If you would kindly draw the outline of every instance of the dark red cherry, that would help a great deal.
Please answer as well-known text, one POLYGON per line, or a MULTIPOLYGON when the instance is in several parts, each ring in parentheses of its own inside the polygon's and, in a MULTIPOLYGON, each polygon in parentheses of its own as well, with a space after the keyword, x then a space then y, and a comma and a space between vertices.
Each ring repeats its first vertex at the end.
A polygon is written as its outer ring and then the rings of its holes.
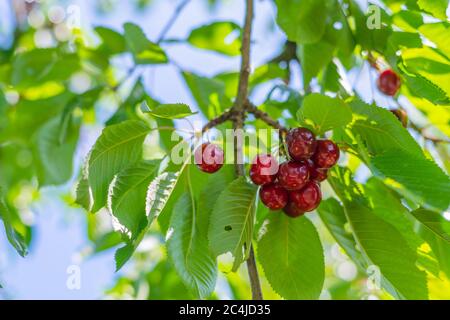
POLYGON ((329 140, 318 140, 317 143, 317 147, 316 152, 313 157, 313 160, 316 168, 324 169, 328 169, 335 165, 339 159, 340 153, 338 146, 329 140))
POLYGON ((264 205, 270 209, 275 211, 283 209, 286 205, 288 201, 288 191, 283 188, 279 185, 275 183, 262 186, 260 192, 260 198, 264 205))
POLYGON ((310 172, 310 179, 318 182, 322 182, 326 180, 328 177, 328 171, 327 169, 323 169, 313 168, 310 172))
POLYGON ((308 165, 309 170, 310 180, 312 180, 320 182, 324 181, 327 179, 328 175, 327 172, 329 171, 326 169, 318 169, 314 163, 311 159, 309 159, 303 162, 308 165))
POLYGON ((379 77, 377 83, 377 85, 380 91, 385 94, 389 96, 395 96, 399 89, 400 89, 401 83, 401 79, 393 70, 389 69, 384 71, 379 75, 379 77))
POLYGON ((298 190, 305 186, 309 179, 309 168, 306 163, 302 162, 289 161, 284 163, 280 165, 278 175, 278 181, 281 186, 287 190, 298 190))
POLYGON ((208 143, 203 143, 202 146, 196 149, 194 156, 195 163, 200 170, 207 173, 214 173, 221 169, 223 165, 224 161, 224 153, 222 149, 218 146, 214 144, 208 143))
POLYGON ((283 208, 284 213, 290 217, 295 218, 302 216, 305 214, 305 211, 304 211, 299 208, 292 202, 288 202, 288 203, 284 209, 283 208))
POLYGON ((302 189, 298 191, 289 191, 289 202, 291 202, 299 209, 305 212, 310 212, 316 209, 319 205, 322 199, 321 189, 317 182, 311 181, 302 189))
POLYGON ((316 147, 316 138, 314 134, 309 130, 305 128, 297 128, 289 131, 286 137, 286 142, 288 149, 289 154, 293 160, 299 161, 301 160, 310 158, 314 154, 316 147))
POLYGON ((265 185, 274 182, 276 178, 278 171, 279 166, 277 160, 271 155, 268 154, 264 155, 258 155, 254 160, 250 168, 250 172, 249 173, 250 177, 254 184, 259 185, 265 185))

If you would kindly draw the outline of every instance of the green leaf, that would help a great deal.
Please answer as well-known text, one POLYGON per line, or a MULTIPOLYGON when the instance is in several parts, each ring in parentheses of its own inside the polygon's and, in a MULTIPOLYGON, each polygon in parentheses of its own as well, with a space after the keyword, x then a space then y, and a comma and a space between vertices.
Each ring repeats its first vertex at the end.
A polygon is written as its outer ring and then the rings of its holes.
POLYGON ((327 14, 326 4, 326 0, 276 0, 277 10, 278 8, 277 22, 286 34, 288 39, 299 44, 310 43, 314 43, 321 39, 325 31, 327 14))
POLYGON ((12 224, 12 219, 10 211, 4 199, 3 191, 0 188, 0 218, 3 222, 7 238, 9 242, 23 258, 27 255, 27 246, 21 234, 18 233, 14 228, 12 224))
POLYGON ((198 200, 198 217, 199 215, 198 223, 199 231, 203 233, 207 234, 209 226, 210 221, 210 217, 213 211, 214 204, 215 204, 222 191, 226 189, 229 184, 234 181, 235 177, 235 173, 233 165, 229 165, 225 164, 220 171, 215 174, 208 177, 208 179, 204 185, 202 185, 202 189, 199 193, 198 200))
POLYGON ((116 31, 105 27, 99 26, 94 29, 97 34, 98 34, 102 41, 100 48, 101 51, 112 55, 124 53, 126 50, 126 42, 124 36, 116 31))
MULTIPOLYGON (((381 10, 381 27, 377 28, 369 29, 368 24, 369 15, 364 13, 360 7, 358 1, 352 0, 349 3, 349 13, 353 16, 354 20, 355 27, 355 35, 356 41, 363 49, 370 50, 374 50, 383 53, 386 47, 388 39, 392 31, 392 30, 389 26, 391 21, 387 21, 388 15, 383 11, 381 7, 377 6, 377 9, 381 10)), ((373 12, 369 12, 367 13, 373 14, 373 12)))
POLYGON ((322 69, 332 60, 335 50, 335 46, 325 41, 321 41, 316 43, 311 44, 307 44, 299 46, 297 50, 297 54, 300 60, 302 66, 303 76, 303 81, 305 86, 309 85, 312 79, 317 76, 322 69))
POLYGON ((129 239, 136 239, 140 233, 147 225, 147 220, 145 208, 146 197, 148 186, 156 175, 159 169, 160 161, 142 161, 122 171, 116 176, 111 184, 108 199, 108 208, 113 217, 113 224, 116 230, 118 230, 129 239))
POLYGON ((418 0, 417 3, 420 8, 421 9, 426 12, 432 14, 433 16, 442 20, 447 20, 447 15, 446 13, 449 6, 449 0, 418 0))
POLYGON ((345 214, 353 232, 356 242, 370 265, 374 265, 380 270, 383 277, 383 285, 387 291, 395 297, 403 299, 427 299, 427 294, 426 277, 425 273, 419 270, 416 265, 417 259, 417 255, 415 251, 411 249, 407 242, 396 228, 373 213, 362 193, 361 189, 354 181, 349 170, 341 168, 334 168, 331 173, 328 180, 336 193, 343 202, 345 214))
POLYGON ((337 242, 352 260, 361 270, 365 270, 367 266, 363 257, 351 232, 346 227, 348 223, 344 210, 340 203, 333 197, 322 202, 317 210, 322 221, 328 230, 337 242))
POLYGON ((317 134, 322 134, 332 129, 342 127, 348 124, 352 118, 351 110, 348 105, 338 98, 333 98, 319 94, 311 94, 306 97, 303 102, 302 108, 298 110, 297 117, 300 123, 312 127, 317 134))
POLYGON ((241 177, 232 182, 220 195, 215 204, 211 215, 208 236, 211 249, 215 256, 231 252, 234 258, 233 271, 236 271, 242 262, 247 259, 252 242, 255 214, 256 188, 248 183, 245 178, 241 177))
POLYGON ((92 211, 96 212, 106 204, 108 188, 115 175, 125 168, 141 160, 142 154, 142 146, 145 139, 150 130, 147 124, 141 121, 131 120, 105 128, 92 149, 90 153, 88 164, 88 178, 93 198, 93 204, 92 211))
POLYGON ((434 23, 424 24, 419 27, 419 31, 428 39, 437 45, 438 48, 450 59, 450 23, 446 22, 440 22, 438 23, 434 23))
POLYGON ((196 114, 192 112, 189 106, 185 104, 180 103, 176 104, 162 104, 150 109, 145 101, 141 108, 143 112, 147 113, 159 118, 168 119, 179 119, 187 117, 196 114))
POLYGON ((16 54, 12 62, 12 70, 11 81, 14 86, 21 88, 27 88, 34 86, 39 86, 48 81, 63 81, 69 79, 72 74, 80 69, 80 62, 78 56, 75 54, 64 54, 58 51, 58 49, 50 48, 52 49, 35 49, 16 54))
POLYGON ((128 48, 133 55, 136 64, 163 64, 168 62, 168 59, 165 53, 161 47, 147 39, 144 33, 140 27, 134 24, 130 23, 126 23, 124 26, 125 34, 124 34, 128 48))
POLYGON ((40 186, 53 185, 60 185, 66 182, 72 177, 73 169, 73 158, 77 146, 80 126, 72 120, 68 125, 65 140, 62 144, 59 139, 60 121, 59 116, 51 120, 38 130, 33 140, 34 144, 34 148, 35 162, 37 170, 38 181, 40 186))
POLYGON ((402 50, 402 57, 403 65, 408 73, 408 74, 419 75, 429 81, 443 92, 447 98, 446 100, 449 101, 450 93, 450 84, 448 80, 450 73, 450 59, 446 57, 441 53, 435 49, 428 47, 421 48, 413 48, 402 50))
POLYGON ((146 203, 146 207, 145 211, 150 225, 154 219, 157 219, 160 213, 161 213, 170 197, 179 179, 180 173, 164 172, 153 180, 150 184, 147 191, 146 203))
POLYGON ((359 100, 354 100, 349 103, 355 119, 351 129, 355 135, 359 135, 367 147, 368 151, 374 154, 378 154, 394 148, 418 155, 423 155, 421 148, 409 133, 389 110, 378 107, 374 105, 369 105, 359 100))
POLYGON ((419 209, 412 212, 411 213, 418 221, 438 237, 449 244, 450 244, 450 222, 440 215, 440 214, 423 209, 419 209))
POLYGON ((191 190, 183 195, 177 202, 173 210, 167 246, 168 254, 181 278, 187 287, 191 290, 200 298, 207 298, 214 291, 217 274, 217 267, 214 259, 211 255, 208 246, 206 235, 199 232, 198 227, 198 214, 191 190))
POLYGON ((441 212, 447 210, 450 204, 450 199, 447 194, 450 194, 450 179, 434 162, 423 157, 407 153, 399 149, 395 149, 379 155, 372 159, 370 165, 374 174, 381 178, 384 178, 387 184, 401 193, 406 197, 414 201, 419 205, 431 210, 441 212))
POLYGON ((258 244, 258 258, 264 270, 265 275, 274 290, 286 299, 293 300, 308 300, 317 299, 320 295, 323 286, 325 273, 324 258, 323 250, 319 236, 314 226, 305 216, 297 219, 292 219, 281 213, 271 213, 269 216, 269 223, 267 227, 267 231, 262 237, 258 244))
POLYGON ((200 48, 214 51, 231 56, 236 56, 240 54, 241 44, 241 27, 233 22, 223 21, 221 22, 215 22, 192 30, 188 38, 188 42, 194 46, 200 48))
POLYGON ((232 103, 225 93, 225 84, 218 80, 200 76, 189 72, 183 72, 183 77, 202 113, 208 118, 212 118, 217 116, 230 107, 232 103))
POLYGON ((92 202, 88 178, 86 176, 82 176, 77 185, 76 190, 76 198, 75 203, 83 207, 86 211, 90 211, 92 206, 92 202))

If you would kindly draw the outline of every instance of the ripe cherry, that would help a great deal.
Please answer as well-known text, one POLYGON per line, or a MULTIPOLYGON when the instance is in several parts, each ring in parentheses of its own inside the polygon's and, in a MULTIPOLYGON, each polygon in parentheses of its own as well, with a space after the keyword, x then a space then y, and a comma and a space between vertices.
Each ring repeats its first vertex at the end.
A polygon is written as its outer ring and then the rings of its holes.
POLYGON ((254 160, 250 168, 250 174, 249 172, 250 177, 254 184, 259 185, 265 185, 274 182, 276 178, 278 171, 279 166, 277 161, 270 153, 265 155, 258 155, 254 160))
POLYGON ((384 71, 379 75, 379 77, 377 83, 377 85, 380 91, 385 94, 389 96, 395 96, 399 89, 400 89, 401 83, 401 79, 393 70, 389 69, 384 71))
POLYGON ((271 183, 273 184, 268 184, 263 186, 260 191, 260 198, 264 205, 270 209, 275 211, 283 209, 286 205, 288 201, 288 191, 283 188, 279 185, 275 183, 271 183))
POLYGON ((314 154, 316 147, 316 138, 314 134, 309 130, 305 128, 297 128, 290 131, 289 132, 286 137, 286 141, 288 149, 289 154, 291 158, 297 161, 310 158, 314 154))
POLYGON ((339 159, 340 153, 338 146, 329 140, 318 140, 317 143, 317 147, 316 152, 313 157, 314 162, 316 167, 322 169, 328 169, 335 165, 339 159))
POLYGON ((204 143, 200 147, 196 149, 194 156, 195 163, 200 170, 207 173, 214 173, 221 169, 223 165, 224 161, 224 153, 222 149, 218 146, 213 144, 208 143, 204 143))
POLYGON ((290 217, 295 218, 302 216, 306 213, 302 210, 295 205, 296 204, 292 202, 288 202, 288 203, 284 209, 283 208, 284 213, 290 217))
POLYGON ((298 191, 293 191, 289 192, 289 201, 293 203, 299 210, 306 212, 310 212, 316 209, 319 205, 322 199, 321 189, 317 182, 311 181, 302 189, 298 191))
POLYGON ((298 190, 305 186, 309 179, 309 168, 306 163, 302 162, 289 161, 284 163, 280 165, 278 175, 278 180, 280 185, 287 190, 298 190))

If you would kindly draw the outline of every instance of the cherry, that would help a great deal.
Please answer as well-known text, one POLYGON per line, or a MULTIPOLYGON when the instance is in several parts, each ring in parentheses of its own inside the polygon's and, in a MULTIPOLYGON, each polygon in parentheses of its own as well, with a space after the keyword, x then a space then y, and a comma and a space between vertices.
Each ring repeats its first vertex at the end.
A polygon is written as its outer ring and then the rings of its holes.
POLYGON ((315 168, 315 167, 310 170, 310 179, 318 182, 322 182, 326 180, 328 177, 328 171, 327 169, 323 169, 315 168))
POLYGON ((406 128, 408 124, 408 116, 405 110, 401 109, 391 109, 390 111, 393 113, 402 124, 402 126, 406 128))
POLYGON ((224 161, 224 153, 222 149, 218 146, 213 144, 208 143, 204 143, 200 147, 196 149, 194 156, 195 163, 200 170, 207 173, 214 173, 221 169, 223 165, 224 161))
POLYGON ((309 130, 305 128, 297 128, 290 131, 289 132, 286 137, 286 141, 288 149, 289 154, 291 158, 297 161, 310 158, 314 154, 316 147, 316 138, 314 134, 309 130))
POLYGON ((329 140, 318 140, 317 143, 317 147, 316 152, 313 157, 314 162, 316 167, 322 169, 328 169, 335 165, 339 159, 340 153, 338 146, 329 140))
POLYGON ((278 180, 280 185, 287 190, 298 190, 305 186, 309 179, 309 168, 306 163, 302 162, 289 161, 284 163, 280 165, 278 175, 278 180))
POLYGON ((302 210, 295 205, 296 204, 292 202, 288 202, 288 203, 283 210, 285 214, 289 216, 289 217, 296 218, 304 215, 305 213, 306 212, 302 210))
POLYGON ((265 155, 258 155, 254 160, 250 168, 250 174, 249 172, 250 177, 254 184, 259 185, 265 185, 274 182, 276 178, 278 171, 279 166, 277 161, 270 153, 265 155))
POLYGON ((270 209, 275 211, 278 210, 283 209, 286 205, 288 201, 288 191, 283 188, 278 184, 273 183, 262 186, 260 193, 260 198, 264 205, 270 209))
POLYGON ((379 77, 377 83, 377 85, 380 91, 385 94, 389 96, 395 96, 399 89, 400 89, 401 83, 401 79, 393 70, 389 69, 384 71, 379 75, 379 77))
POLYGON ((317 182, 311 181, 302 189, 298 191, 293 191, 289 192, 289 201, 293 203, 299 210, 306 212, 310 212, 316 209, 319 205, 322 199, 321 189, 317 182))

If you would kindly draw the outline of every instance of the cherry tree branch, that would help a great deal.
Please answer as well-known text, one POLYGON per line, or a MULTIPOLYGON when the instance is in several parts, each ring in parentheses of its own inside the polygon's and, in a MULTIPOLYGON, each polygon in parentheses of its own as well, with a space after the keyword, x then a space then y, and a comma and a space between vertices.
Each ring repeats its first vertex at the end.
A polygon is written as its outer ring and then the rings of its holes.
POLYGON ((253 104, 249 101, 247 101, 245 106, 247 111, 252 114, 257 118, 261 120, 270 126, 276 129, 280 130, 281 133, 287 133, 288 131, 289 130, 282 125, 276 120, 272 118, 266 113, 260 110, 253 104))
MULTIPOLYGON (((246 0, 246 10, 242 41, 241 56, 241 65, 237 97, 232 109, 234 114, 233 119, 233 126, 235 131, 234 152, 234 157, 237 176, 244 176, 243 151, 242 153, 243 148, 241 139, 238 139, 237 135, 241 134, 246 116, 246 112, 245 105, 248 98, 248 91, 250 71, 250 60, 251 36, 254 8, 254 0, 246 0)), ((247 266, 251 287, 253 300, 261 300, 263 299, 260 281, 252 244, 250 244, 249 256, 247 260, 247 266)))
POLYGON ((162 30, 161 34, 160 34, 156 43, 159 44, 163 41, 165 37, 172 27, 176 21, 183 10, 189 3, 192 0, 184 0, 178 5, 167 23, 162 30))
POLYGON ((204 133, 213 128, 226 122, 227 121, 232 120, 234 116, 234 112, 231 110, 230 110, 215 118, 209 121, 202 129, 202 133, 204 133))

